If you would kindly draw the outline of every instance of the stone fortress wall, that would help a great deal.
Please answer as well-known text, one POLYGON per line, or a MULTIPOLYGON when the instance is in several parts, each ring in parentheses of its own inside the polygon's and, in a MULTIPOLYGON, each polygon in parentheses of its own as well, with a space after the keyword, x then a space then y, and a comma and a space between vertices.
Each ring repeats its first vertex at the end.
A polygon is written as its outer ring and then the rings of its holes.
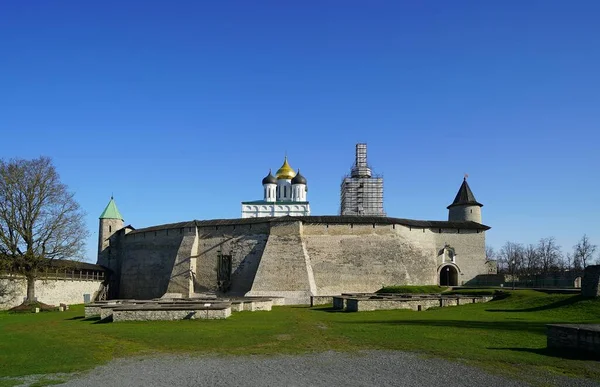
POLYGON ((485 226, 472 222, 428 222, 414 221, 418 226, 396 223, 393 218, 337 217, 288 217, 283 218, 234 219, 209 221, 196 221, 153 227, 120 234, 119 239, 120 285, 119 298, 155 298, 167 293, 181 293, 186 296, 208 291, 232 295, 265 296, 284 296, 292 303, 307 303, 311 295, 332 295, 344 292, 373 292, 385 285, 430 285, 439 283, 439 271, 444 264, 454 266, 458 272, 457 285, 463 284, 480 274, 489 273, 485 261, 485 226), (225 287, 219 276, 219 256, 231 256, 230 278, 225 287), (451 246, 457 254, 452 264, 443 253, 445 246, 451 246))
MULTIPOLYGON (((88 295, 90 300, 93 300, 102 288, 102 280, 66 279, 46 279, 42 278, 35 281, 36 298, 40 301, 50 305, 57 306, 62 303, 67 304, 80 304, 84 303, 84 295, 88 295)), ((0 297, 0 310, 7 310, 23 303, 27 295, 27 281, 24 277, 14 276, 5 276, 0 279, 0 289, 4 295, 0 297)))

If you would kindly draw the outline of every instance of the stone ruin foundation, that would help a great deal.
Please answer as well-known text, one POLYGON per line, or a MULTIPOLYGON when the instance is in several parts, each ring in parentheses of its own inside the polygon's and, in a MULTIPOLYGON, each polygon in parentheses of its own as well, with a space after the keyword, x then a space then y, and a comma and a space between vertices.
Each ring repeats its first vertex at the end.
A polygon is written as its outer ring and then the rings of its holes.
POLYGON ((101 321, 107 322, 132 321, 140 321, 202 319, 224 319, 229 317, 232 312, 249 311, 270 311, 273 305, 280 305, 284 304, 284 299, 279 297, 242 297, 222 298, 211 295, 204 295, 204 297, 184 298, 171 294, 167 294, 160 299, 144 300, 111 300, 85 304, 85 317, 89 318, 99 316, 101 321))

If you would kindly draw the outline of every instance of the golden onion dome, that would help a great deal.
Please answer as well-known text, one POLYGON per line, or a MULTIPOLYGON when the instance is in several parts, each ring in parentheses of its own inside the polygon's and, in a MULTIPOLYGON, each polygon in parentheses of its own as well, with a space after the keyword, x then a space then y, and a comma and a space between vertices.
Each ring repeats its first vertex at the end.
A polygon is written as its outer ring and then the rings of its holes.
POLYGON ((294 170, 292 169, 287 160, 287 156, 286 156, 283 164, 276 173, 277 180, 278 179, 292 179, 294 178, 296 174, 294 170))

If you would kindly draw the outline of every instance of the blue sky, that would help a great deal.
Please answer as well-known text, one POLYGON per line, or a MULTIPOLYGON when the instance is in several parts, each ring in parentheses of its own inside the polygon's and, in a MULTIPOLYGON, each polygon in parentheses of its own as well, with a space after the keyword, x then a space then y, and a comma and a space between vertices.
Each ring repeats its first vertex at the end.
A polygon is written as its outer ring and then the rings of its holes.
POLYGON ((443 220, 466 172, 477 199, 483 204, 483 222, 491 226, 487 242, 498 249, 506 240, 535 244, 541 237, 554 236, 567 252, 584 233, 600 245, 598 191, 600 100, 600 3, 593 1, 425 1, 313 1, 293 2, 271 1, 167 1, 39 2, 7 1, 0 3, 0 158, 51 156, 63 180, 88 214, 88 260, 95 261, 98 219, 113 192, 126 222, 137 228, 182 220, 240 217, 240 202, 262 198, 261 180, 270 168, 277 170, 286 151, 292 168, 300 168, 310 184, 308 193, 313 215, 338 214, 340 180, 353 164, 355 142, 368 142, 368 159, 375 172, 384 175, 386 212, 395 217, 443 220))

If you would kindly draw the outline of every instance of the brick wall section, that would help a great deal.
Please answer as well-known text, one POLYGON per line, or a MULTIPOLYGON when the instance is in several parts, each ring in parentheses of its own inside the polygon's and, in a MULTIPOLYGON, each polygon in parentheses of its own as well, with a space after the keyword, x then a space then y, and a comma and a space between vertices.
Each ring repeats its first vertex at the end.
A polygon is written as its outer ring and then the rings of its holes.
POLYGON ((171 229, 128 234, 123 237, 120 254, 122 258, 119 298, 127 298, 148 299, 160 297, 167 292, 178 253, 186 233, 195 233, 194 227, 183 229, 171 229))
POLYGON ((186 297, 191 296, 194 291, 192 262, 195 262, 198 248, 198 241, 197 230, 194 226, 191 231, 187 230, 186 231, 179 247, 172 270, 166 293, 179 293, 186 297))
POLYGON ((586 267, 584 272, 584 276, 582 282, 582 295, 585 297, 600 297, 600 265, 592 265, 586 267))
POLYGON ((299 221, 271 224, 270 231, 251 290, 247 296, 262 296, 277 295, 296 300, 303 303, 308 303, 314 289, 314 280, 310 276, 312 269, 307 269, 310 264, 307 260, 302 242, 303 224, 299 221))
POLYGON ((318 295, 339 294, 343 292, 373 292, 386 285, 409 285, 432 284, 435 280, 435 258, 434 247, 430 235, 424 235, 420 232, 415 232, 413 237, 407 237, 408 228, 397 225, 357 225, 346 224, 336 225, 318 225, 306 225, 304 229, 304 240, 312 263, 318 295))
POLYGON ((229 295, 243 295, 250 291, 258 267, 266 244, 269 231, 269 225, 266 223, 249 225, 199 227, 198 256, 196 263, 196 275, 195 292, 217 291, 217 265, 219 252, 232 255, 232 271, 231 278, 232 284, 229 295))

